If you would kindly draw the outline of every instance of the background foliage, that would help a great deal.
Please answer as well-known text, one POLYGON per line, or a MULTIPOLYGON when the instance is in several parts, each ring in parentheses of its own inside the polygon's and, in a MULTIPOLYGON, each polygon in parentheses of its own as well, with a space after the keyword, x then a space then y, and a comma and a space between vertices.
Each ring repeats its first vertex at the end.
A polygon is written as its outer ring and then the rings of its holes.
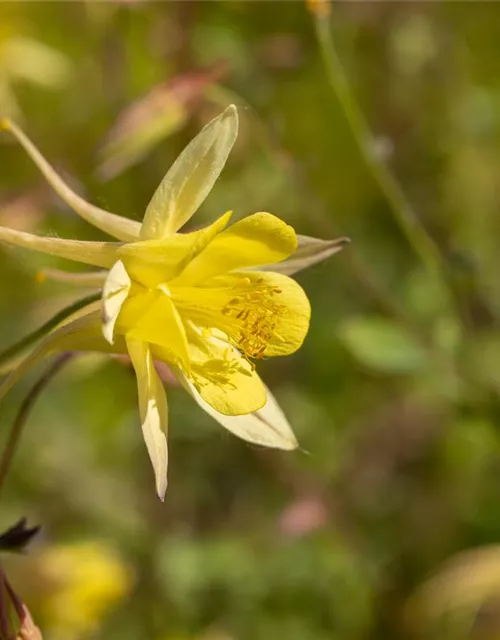
MULTIPOLYGON (((197 219, 202 223, 231 208, 237 217, 260 210, 275 212, 302 233, 323 237, 350 236, 353 244, 339 255, 299 276, 314 306, 311 332, 301 352, 280 362, 264 363, 263 373, 294 425, 303 450, 286 454, 250 446, 223 432, 178 389, 171 389, 170 482, 165 505, 157 500, 138 422, 134 375, 123 363, 92 355, 73 360, 37 404, 1 498, 0 529, 24 515, 45 529, 27 557, 5 559, 6 569, 49 639, 248 640, 341 640, 407 638, 494 639, 500 635, 500 435, 500 295, 499 208, 500 120, 499 3, 348 2, 333 4, 330 31, 353 92, 375 135, 363 143, 393 170, 420 224, 405 230, 364 160, 324 66, 314 29, 314 3, 234 1, 228 2, 135 2, 1 3, 0 8, 0 110, 15 118, 78 190, 95 203, 138 220, 170 162, 201 126, 232 100, 240 107, 241 133, 227 167, 197 219), (439 249, 436 264, 420 260, 422 228, 439 249)), ((5 135, 0 142, 0 224, 27 230, 88 239, 101 237, 60 203, 13 140, 5 135)), ((0 322, 2 347, 12 343, 75 298, 66 285, 37 281, 35 274, 49 259, 2 248, 0 255, 0 322)), ((0 428, 5 437, 30 381, 24 381, 0 407, 0 428)))

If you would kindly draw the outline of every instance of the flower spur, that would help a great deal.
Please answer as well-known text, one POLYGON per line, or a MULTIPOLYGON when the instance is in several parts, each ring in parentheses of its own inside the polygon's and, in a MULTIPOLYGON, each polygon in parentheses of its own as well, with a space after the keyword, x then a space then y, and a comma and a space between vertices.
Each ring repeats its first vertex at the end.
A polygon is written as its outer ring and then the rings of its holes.
MULTIPOLYGON (((118 240, 113 242, 89 242, 37 236, 0 226, 0 241, 105 269, 88 274, 88 283, 102 287, 102 299, 49 333, 23 362, 12 371, 0 388, 0 398, 42 357, 57 350, 91 350, 112 353, 128 353, 136 373, 143 435, 154 469, 157 493, 163 500, 167 484, 167 439, 168 415, 166 393, 153 361, 165 362, 201 407, 235 435, 256 444, 293 450, 298 445, 284 414, 255 371, 255 361, 262 357, 287 355, 299 349, 309 329, 310 304, 303 290, 289 275, 337 252, 346 239, 326 241, 300 236, 298 241, 294 229, 275 216, 265 212, 255 213, 229 226, 230 211, 211 224, 194 232, 177 233, 203 202, 221 172, 238 133, 237 109, 232 105, 204 127, 179 156, 158 187, 140 224, 89 204, 69 188, 20 129, 8 120, 1 121, 2 128, 12 132, 56 191, 81 217, 118 240)), ((87 282, 80 273, 74 281, 87 282)))

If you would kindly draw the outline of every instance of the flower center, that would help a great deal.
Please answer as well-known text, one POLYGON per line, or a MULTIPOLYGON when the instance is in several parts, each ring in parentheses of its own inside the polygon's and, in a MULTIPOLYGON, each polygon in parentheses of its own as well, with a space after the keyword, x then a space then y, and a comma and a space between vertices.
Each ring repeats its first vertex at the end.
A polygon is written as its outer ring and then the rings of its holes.
POLYGON ((264 284, 262 279, 253 280, 243 277, 233 282, 231 286, 216 288, 172 288, 172 300, 180 312, 199 326, 221 329, 248 358, 261 358, 264 354, 267 346, 275 334, 275 330, 278 320, 286 311, 286 307, 279 303, 280 288, 264 284))

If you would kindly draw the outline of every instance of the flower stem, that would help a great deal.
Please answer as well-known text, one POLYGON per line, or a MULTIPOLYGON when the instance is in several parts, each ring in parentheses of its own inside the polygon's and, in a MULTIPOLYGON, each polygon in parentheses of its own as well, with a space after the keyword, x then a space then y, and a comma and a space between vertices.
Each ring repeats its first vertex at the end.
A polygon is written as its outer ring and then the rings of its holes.
POLYGON ((13 636, 8 607, 8 599, 7 582, 2 568, 0 566, 0 639, 7 639, 13 636))
POLYGON ((363 161, 388 203, 398 225, 417 255, 426 266, 440 281, 445 281, 444 266, 442 257, 438 247, 419 220, 398 183, 389 169, 376 152, 372 135, 367 122, 351 91, 334 44, 328 12, 313 12, 317 40, 330 85, 341 108, 363 161))
POLYGON ((60 354, 58 357, 38 380, 32 388, 24 400, 13 424, 4 449, 0 459, 0 492, 4 484, 5 479, 9 471, 26 422, 33 407, 37 399, 60 369, 73 357, 72 352, 60 354))
POLYGON ((40 327, 0 353, 0 366, 5 364, 19 353, 36 341, 44 336, 68 317, 88 305, 99 300, 101 296, 101 291, 81 299, 66 307, 57 313, 48 321, 40 327))

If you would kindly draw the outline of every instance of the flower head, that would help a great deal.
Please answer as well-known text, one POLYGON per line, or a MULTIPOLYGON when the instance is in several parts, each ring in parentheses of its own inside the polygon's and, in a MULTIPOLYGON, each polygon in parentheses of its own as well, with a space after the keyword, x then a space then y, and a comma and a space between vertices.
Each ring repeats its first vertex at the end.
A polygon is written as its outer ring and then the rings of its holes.
POLYGON ((300 244, 292 227, 268 212, 255 213, 229 226, 230 211, 208 226, 189 233, 178 233, 203 202, 221 172, 238 132, 237 110, 232 104, 199 133, 180 155, 159 186, 147 208, 142 224, 92 206, 70 190, 19 128, 5 120, 2 127, 12 131, 61 197, 82 217, 119 241, 113 242, 85 242, 35 236, 0 227, 0 240, 106 269, 88 277, 101 279, 102 301, 99 310, 90 304, 83 315, 53 331, 20 367, 15 370, 0 389, 0 396, 43 354, 58 349, 98 350, 129 354, 137 376, 142 429, 155 472, 157 493, 163 498, 167 481, 167 401, 164 387, 154 367, 154 361, 165 362, 202 407, 228 429, 250 442, 287 449, 295 448, 297 444, 287 420, 256 372, 256 362, 263 356, 285 356, 299 349, 309 329, 310 305, 302 288, 289 275, 338 251, 344 240, 324 241, 301 236, 300 244))

